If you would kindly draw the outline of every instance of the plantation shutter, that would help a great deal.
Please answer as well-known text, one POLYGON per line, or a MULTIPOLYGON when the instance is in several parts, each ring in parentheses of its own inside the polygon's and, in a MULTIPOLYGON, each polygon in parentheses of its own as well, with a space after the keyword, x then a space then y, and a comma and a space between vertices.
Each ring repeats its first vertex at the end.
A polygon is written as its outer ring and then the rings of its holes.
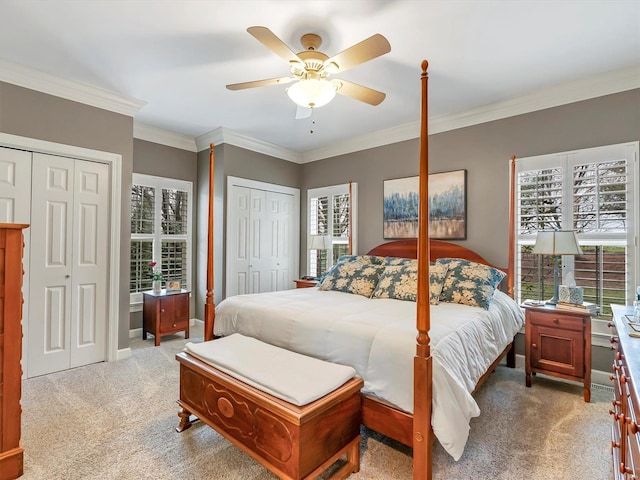
POLYGON ((308 238, 307 245, 310 245, 310 235, 325 235, 331 237, 332 250, 321 250, 309 249, 308 262, 308 273, 312 276, 318 276, 327 271, 336 262, 339 257, 348 253, 349 239, 349 229, 350 221, 353 222, 352 229, 353 238, 352 242, 354 253, 356 246, 356 211, 357 184, 351 183, 351 190, 353 197, 350 203, 349 192, 349 184, 313 189, 308 190, 308 238), (353 212, 349 210, 353 207, 353 212))
POLYGON ((517 229, 517 260, 516 293, 520 302, 527 299, 546 300, 553 295, 553 258, 549 256, 533 255, 531 251, 535 242, 536 234, 539 230, 570 229, 576 231, 584 255, 563 256, 563 279, 568 271, 574 275, 576 285, 584 288, 584 300, 598 304, 602 315, 610 315, 610 303, 626 304, 632 297, 637 280, 634 275, 637 252, 634 243, 636 225, 632 221, 637 195, 633 173, 638 143, 592 148, 569 153, 519 159, 516 163, 517 229))

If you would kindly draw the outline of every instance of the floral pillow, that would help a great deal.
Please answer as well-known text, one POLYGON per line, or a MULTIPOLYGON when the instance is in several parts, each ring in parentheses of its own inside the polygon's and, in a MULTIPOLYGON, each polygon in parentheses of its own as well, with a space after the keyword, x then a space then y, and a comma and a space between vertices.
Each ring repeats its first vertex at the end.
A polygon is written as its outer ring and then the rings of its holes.
POLYGON ((506 275, 505 273, 492 267, 467 260, 451 258, 438 259, 436 263, 447 265, 448 269, 440 297, 440 301, 470 305, 488 309, 495 290, 506 275))
POLYGON ((356 262, 374 264, 382 264, 385 257, 376 256, 372 255, 343 255, 338 258, 336 263, 347 262, 356 262))
POLYGON ((443 263, 435 263, 430 265, 429 271, 430 273, 430 286, 429 290, 430 294, 430 304, 434 305, 438 305, 440 297, 444 284, 445 279, 447 275, 448 269, 448 265, 443 263))
POLYGON ((417 290, 417 260, 415 264, 395 265, 387 265, 384 270, 372 295, 371 298, 389 298, 416 302, 417 290))
POLYGON ((387 265, 401 265, 410 264, 413 262, 417 262, 417 260, 413 259, 406 258, 400 257, 385 257, 384 260, 384 264, 387 265))
MULTIPOLYGON (((400 300, 413 301, 417 301, 417 280, 418 264, 416 259, 403 265, 387 265, 372 295, 372 298, 391 298, 400 300)), ((431 304, 437 305, 447 271, 447 266, 443 264, 436 264, 429 266, 430 277, 429 300, 431 304)))
POLYGON ((326 275, 319 287, 319 290, 332 290, 361 295, 369 298, 372 294, 385 267, 381 265, 352 261, 344 263, 337 263, 326 275))

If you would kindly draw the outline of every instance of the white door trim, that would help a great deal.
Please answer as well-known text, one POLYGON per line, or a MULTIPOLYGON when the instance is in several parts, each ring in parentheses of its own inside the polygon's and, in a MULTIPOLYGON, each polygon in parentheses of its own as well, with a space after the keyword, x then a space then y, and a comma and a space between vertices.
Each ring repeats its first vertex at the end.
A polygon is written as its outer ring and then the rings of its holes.
POLYGON ((114 361, 124 356, 118 354, 118 326, 120 301, 119 296, 120 264, 121 188, 122 155, 114 153, 106 152, 14 135, 0 132, 0 146, 25 150, 41 153, 63 156, 104 163, 110 166, 111 199, 109 253, 110 251, 108 312, 107 317, 108 326, 107 339, 107 361, 114 361))

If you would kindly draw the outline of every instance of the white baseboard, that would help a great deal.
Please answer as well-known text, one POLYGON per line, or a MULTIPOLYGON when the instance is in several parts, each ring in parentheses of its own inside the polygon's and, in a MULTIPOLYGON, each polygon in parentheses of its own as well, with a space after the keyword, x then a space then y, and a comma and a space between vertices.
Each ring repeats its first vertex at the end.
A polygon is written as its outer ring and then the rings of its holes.
POLYGON ((132 353, 131 349, 127 347, 127 348, 122 349, 118 349, 116 359, 116 361, 121 360, 128 358, 132 356, 132 353))

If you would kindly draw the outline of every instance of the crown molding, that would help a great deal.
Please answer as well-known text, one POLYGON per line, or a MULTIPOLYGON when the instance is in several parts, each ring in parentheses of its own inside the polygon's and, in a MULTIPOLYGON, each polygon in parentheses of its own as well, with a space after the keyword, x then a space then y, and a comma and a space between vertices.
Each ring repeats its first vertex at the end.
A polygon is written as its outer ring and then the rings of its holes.
POLYGON ((303 152, 301 163, 305 163, 319 160, 363 150, 374 148, 407 140, 419 137, 420 131, 419 121, 394 127, 365 134, 348 140, 309 151, 303 152))
POLYGON ((195 139, 189 136, 173 132, 149 125, 134 121, 134 125, 133 134, 134 138, 193 152, 197 152, 196 143, 195 139))
MULTIPOLYGON (((391 144, 420 137, 420 125, 417 121, 369 133, 324 147, 304 152, 298 152, 222 127, 213 130, 194 139, 190 137, 148 125, 134 122, 134 137, 141 139, 189 151, 200 151, 209 148, 210 143, 218 144, 226 143, 252 151, 300 164, 391 144)), ((640 66, 611 72, 548 88, 510 99, 463 112, 438 116, 429 118, 429 134, 435 134, 519 115, 633 89, 640 88, 640 66)), ((133 117, 147 103, 108 90, 82 83, 60 78, 38 70, 0 59, 0 81, 9 83, 99 108, 133 117)))
POLYGON ((132 117, 144 106, 146 102, 116 93, 109 90, 79 82, 60 78, 42 71, 14 63, 4 59, 0 59, 0 81, 48 94, 69 100, 125 115, 132 117))
POLYGON ((302 163, 302 154, 275 144, 260 140, 232 130, 222 127, 220 127, 196 138, 196 143, 197 151, 208 149, 211 143, 218 144, 225 143, 256 152, 296 163, 302 163))
MULTIPOLYGON (((545 109, 638 88, 640 88, 640 67, 632 67, 544 89, 522 96, 459 113, 443 115, 429 118, 429 135, 435 134, 545 109)), ((406 124, 363 135, 325 147, 302 153, 302 163, 314 161, 420 137, 420 121, 406 124)))

